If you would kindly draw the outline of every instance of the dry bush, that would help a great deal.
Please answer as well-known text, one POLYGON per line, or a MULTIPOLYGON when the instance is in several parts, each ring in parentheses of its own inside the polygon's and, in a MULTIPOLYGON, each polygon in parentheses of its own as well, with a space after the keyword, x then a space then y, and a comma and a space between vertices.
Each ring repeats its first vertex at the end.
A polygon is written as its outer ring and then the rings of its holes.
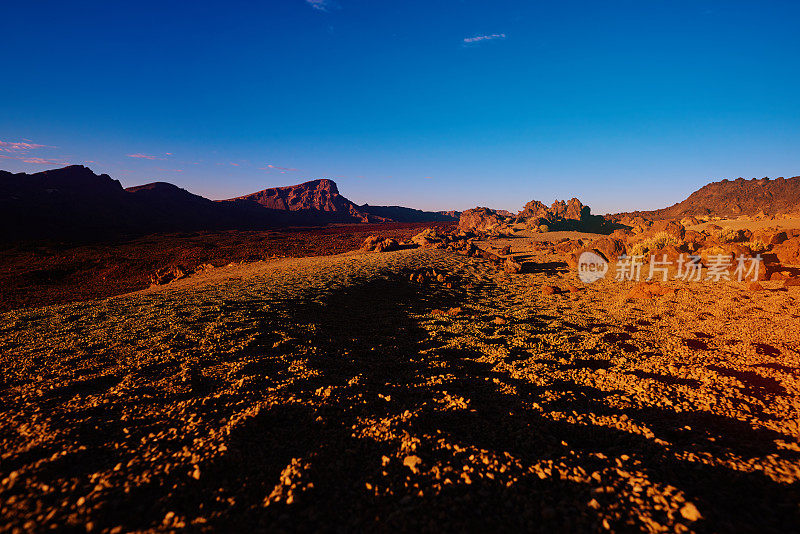
POLYGON ((757 254, 761 254, 767 251, 769 247, 769 245, 760 240, 754 240, 752 241, 745 242, 741 245, 748 247, 752 252, 757 254))
POLYGON ((731 228, 727 228, 720 231, 717 237, 718 242, 722 244, 728 243, 732 243, 743 240, 743 233, 739 230, 735 230, 731 228))
POLYGON ((660 232, 638 243, 634 244, 629 254, 633 256, 645 255, 668 246, 673 246, 678 247, 682 244, 681 240, 665 232, 660 232))

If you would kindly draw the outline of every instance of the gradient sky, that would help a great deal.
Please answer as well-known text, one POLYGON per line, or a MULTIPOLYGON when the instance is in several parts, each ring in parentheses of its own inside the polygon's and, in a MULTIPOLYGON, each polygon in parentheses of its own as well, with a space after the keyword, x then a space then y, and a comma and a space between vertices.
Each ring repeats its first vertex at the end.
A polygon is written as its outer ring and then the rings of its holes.
POLYGON ((125 187, 163 179, 215 200, 320 177, 336 179, 342 193, 358 203, 405 205, 425 209, 464 209, 478 205, 517 210, 532 197, 547 202, 577 195, 597 213, 662 207, 677 202, 707 182, 725 178, 800 176, 800 2, 671 0, 599 1, 485 1, 297 0, 153 2, 61 1, 5 2, 0 19, 2 42, 0 97, 0 170, 35 172, 64 164, 84 164, 121 180, 125 187))

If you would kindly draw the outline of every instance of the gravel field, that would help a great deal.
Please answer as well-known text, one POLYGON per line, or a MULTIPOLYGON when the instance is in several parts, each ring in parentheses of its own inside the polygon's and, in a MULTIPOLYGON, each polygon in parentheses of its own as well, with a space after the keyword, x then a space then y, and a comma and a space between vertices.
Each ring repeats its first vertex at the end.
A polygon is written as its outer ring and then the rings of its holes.
POLYGON ((107 299, 12 311, 0 314, 0 532, 44 531, 56 528, 98 532, 197 530, 456 531, 503 528, 528 531, 783 532, 800 530, 800 310, 800 287, 781 288, 779 282, 764 282, 765 291, 750 292, 740 283, 670 283, 675 295, 634 301, 625 298, 632 283, 604 281, 585 286, 558 264, 543 262, 540 271, 508 276, 488 263, 432 248, 392 252, 278 260, 212 269, 166 286, 107 299), (412 272, 434 269, 442 280, 424 284, 410 281, 412 272), (575 290, 548 295, 541 290, 547 284, 566 290, 571 283, 575 290))

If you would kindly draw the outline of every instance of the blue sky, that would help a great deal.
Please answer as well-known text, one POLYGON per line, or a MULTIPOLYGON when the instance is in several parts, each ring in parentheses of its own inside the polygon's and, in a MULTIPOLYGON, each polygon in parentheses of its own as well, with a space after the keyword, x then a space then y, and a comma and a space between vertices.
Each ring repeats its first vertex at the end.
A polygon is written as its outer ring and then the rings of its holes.
POLYGON ((126 187, 162 179, 215 199, 320 177, 334 178, 343 194, 360 203, 405 205, 425 209, 464 209, 478 205, 517 210, 532 197, 550 203, 556 198, 579 197, 597 213, 662 207, 677 202, 705 183, 725 178, 800 175, 800 2, 681 1, 677 0, 514 2, 510 1, 270 0, 255 2, 112 2, 104 1, 14 2, 4 6, 0 24, 3 46, 0 91, 0 169, 32 172, 67 164, 84 164, 121 180, 126 187))

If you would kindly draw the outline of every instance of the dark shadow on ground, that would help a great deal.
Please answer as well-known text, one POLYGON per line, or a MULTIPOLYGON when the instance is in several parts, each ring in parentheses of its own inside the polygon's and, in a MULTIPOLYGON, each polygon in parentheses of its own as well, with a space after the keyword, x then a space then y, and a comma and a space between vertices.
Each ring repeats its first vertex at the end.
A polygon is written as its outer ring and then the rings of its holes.
MULTIPOLYGON (((239 417, 223 440, 227 451, 196 460, 202 474, 195 478, 185 471, 158 472, 141 452, 178 457, 197 446, 190 435, 162 439, 153 451, 141 445, 173 424, 167 417, 146 427, 120 421, 111 407, 63 423, 74 426, 74 439, 93 446, 70 467, 51 466, 52 473, 39 475, 43 481, 73 476, 84 481, 99 464, 125 463, 124 476, 137 481, 125 492, 118 486, 90 517, 97 529, 121 525, 124 530, 158 528, 168 512, 187 519, 204 518, 193 527, 232 531, 338 531, 342 530, 469 531, 499 528, 543 532, 600 530, 598 514, 586 504, 595 497, 602 507, 617 506, 623 511, 614 529, 625 531, 644 527, 630 503, 610 494, 593 494, 597 482, 569 480, 556 474, 540 478, 527 467, 551 460, 590 472, 617 469, 616 459, 627 454, 631 461, 622 469, 643 471, 654 484, 676 486, 701 509, 705 519, 695 526, 698 530, 781 532, 800 524, 798 487, 777 483, 760 473, 689 461, 683 453, 712 452, 718 459, 770 454, 795 459, 796 453, 777 449, 774 440, 792 437, 757 429, 730 417, 647 408, 614 409, 604 402, 610 393, 566 379, 544 386, 514 377, 476 349, 437 347, 417 319, 417 315, 464 304, 461 292, 410 284, 404 277, 374 279, 341 289, 286 302, 278 314, 260 310, 258 302, 227 303, 245 308, 260 332, 256 340, 231 355, 212 353, 174 369, 186 375, 185 387, 170 397, 131 388, 126 402, 190 405, 196 417, 222 427, 233 416, 239 417), (670 444, 668 449, 645 436, 608 426, 569 422, 547 414, 574 412, 625 416, 646 425, 670 444), (234 376, 215 376, 214 369, 222 362, 240 362, 234 376), (268 398, 275 402, 242 418, 244 409, 268 398), (402 463, 404 456, 418 456, 417 473, 402 463), (110 449, 105 442, 125 442, 123 449, 110 449), (544 402, 545 392, 555 392, 559 400, 544 402), (469 485, 463 477, 464 466, 471 467, 469 485), (226 389, 232 381, 243 381, 236 390, 226 389)), ((104 378, 73 386, 72 395, 117 386, 116 379, 104 378)), ((771 384, 748 375, 736 375, 759 393, 777 394, 771 384)), ((605 369, 604 361, 577 357, 565 369, 605 369)), ((151 367, 146 371, 162 377, 169 368, 151 367)), ((667 523, 666 513, 653 512, 655 520, 667 523)), ((614 334, 612 342, 628 339, 628 334, 614 334)))

